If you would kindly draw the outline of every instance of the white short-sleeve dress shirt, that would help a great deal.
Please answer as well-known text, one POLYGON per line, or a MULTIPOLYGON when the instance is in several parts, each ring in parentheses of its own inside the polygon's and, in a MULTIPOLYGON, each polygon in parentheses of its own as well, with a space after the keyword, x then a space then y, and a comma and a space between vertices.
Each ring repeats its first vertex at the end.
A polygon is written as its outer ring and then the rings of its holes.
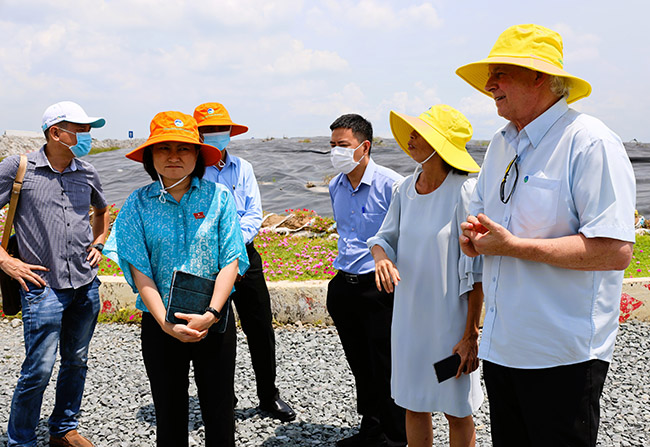
MULTIPOLYGON (((511 122, 497 132, 488 149, 470 207, 470 214, 483 213, 520 238, 554 238, 581 233, 588 238, 603 237, 634 242, 635 179, 632 167, 620 138, 597 119, 569 108, 562 98, 544 113, 519 132, 511 122), (509 192, 517 176, 515 190, 507 205, 500 200, 500 187, 507 165, 517 155, 518 177, 513 166, 505 192, 509 192)), ((485 256, 483 278, 486 312, 479 354, 480 358, 505 366, 519 368, 544 368, 583 362, 592 359, 611 360, 617 330, 623 271, 576 271, 509 257, 485 256)))

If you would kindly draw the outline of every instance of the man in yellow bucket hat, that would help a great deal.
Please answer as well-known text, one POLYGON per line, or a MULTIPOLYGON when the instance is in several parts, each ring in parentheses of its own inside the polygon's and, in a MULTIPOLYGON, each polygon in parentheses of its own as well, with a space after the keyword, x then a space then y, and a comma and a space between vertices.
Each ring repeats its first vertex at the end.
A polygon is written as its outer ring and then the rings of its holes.
POLYGON ((460 239, 462 250, 470 256, 484 255, 483 279, 486 313, 479 351, 490 405, 492 439, 495 446, 558 445, 595 446, 599 422, 599 403, 617 332, 623 271, 630 262, 634 240, 635 178, 621 139, 597 119, 569 108, 567 104, 590 95, 589 83, 564 71, 561 35, 540 25, 516 25, 503 32, 486 59, 458 68, 456 73, 478 90, 494 98, 498 114, 510 122, 494 135, 487 152, 460 239))
POLYGON ((203 141, 221 150, 222 158, 216 165, 207 167, 204 178, 226 186, 233 194, 248 255, 251 264, 246 274, 236 284, 233 299, 241 321, 242 328, 247 337, 253 369, 256 377, 257 389, 261 409, 275 418, 285 422, 295 419, 296 415, 292 408, 281 398, 275 383, 276 375, 275 340, 270 303, 270 296, 264 276, 261 257, 255 248, 254 240, 260 229, 262 221, 262 209, 261 196, 252 165, 247 161, 231 154, 226 149, 232 136, 242 134, 248 131, 248 127, 233 122, 227 110, 222 104, 214 102, 199 105, 194 112, 203 141))

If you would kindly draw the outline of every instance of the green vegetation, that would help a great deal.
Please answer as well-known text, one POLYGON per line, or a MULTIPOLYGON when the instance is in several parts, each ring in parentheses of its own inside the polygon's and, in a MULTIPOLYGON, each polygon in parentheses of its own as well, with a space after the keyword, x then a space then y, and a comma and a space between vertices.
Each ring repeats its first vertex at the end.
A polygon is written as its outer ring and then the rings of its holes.
POLYGON ((115 146, 112 147, 105 148, 101 148, 93 147, 89 153, 89 155, 112 151, 117 150, 122 148, 115 146))
POLYGON ((634 247, 633 256, 632 260, 625 272, 625 277, 627 278, 650 277, 650 235, 636 235, 636 243, 634 247))
POLYGON ((102 308, 98 316, 98 323, 112 323, 135 324, 140 324, 142 320, 142 312, 133 308, 117 308, 109 301, 104 301, 102 304, 102 308))

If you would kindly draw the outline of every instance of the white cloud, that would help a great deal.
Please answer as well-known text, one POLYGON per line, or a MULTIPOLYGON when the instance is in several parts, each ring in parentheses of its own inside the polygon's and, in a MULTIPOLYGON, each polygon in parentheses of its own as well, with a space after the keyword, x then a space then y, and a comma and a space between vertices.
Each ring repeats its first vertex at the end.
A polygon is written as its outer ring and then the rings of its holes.
POLYGON ((297 40, 293 40, 287 49, 281 54, 270 64, 265 65, 263 69, 266 73, 276 74, 301 75, 313 71, 340 71, 348 68, 348 63, 335 52, 306 49, 303 43, 297 40))
POLYGON ((343 87, 341 91, 327 94, 321 98, 301 98, 295 99, 290 102, 290 106, 295 113, 310 115, 318 117, 335 117, 347 113, 362 113, 367 107, 366 96, 361 88, 356 83, 349 83, 343 87))
POLYGON ((496 110, 493 99, 483 94, 476 92, 470 96, 462 97, 459 102, 459 110, 468 117, 475 117, 479 118, 488 117, 496 115, 496 110))
POLYGON ((428 2, 406 7, 397 6, 389 2, 377 0, 362 0, 355 4, 342 0, 323 0, 323 9, 312 8, 309 13, 314 14, 322 13, 324 17, 337 18, 334 23, 343 20, 367 29, 382 30, 391 30, 418 25, 433 28, 439 28, 443 22, 433 5, 428 2))
POLYGON ((554 26, 552 29, 559 33, 562 37, 564 49, 564 60, 565 66, 579 63, 584 61, 597 60, 600 56, 599 46, 601 42, 601 38, 598 35, 590 33, 579 33, 567 24, 561 23, 554 26))

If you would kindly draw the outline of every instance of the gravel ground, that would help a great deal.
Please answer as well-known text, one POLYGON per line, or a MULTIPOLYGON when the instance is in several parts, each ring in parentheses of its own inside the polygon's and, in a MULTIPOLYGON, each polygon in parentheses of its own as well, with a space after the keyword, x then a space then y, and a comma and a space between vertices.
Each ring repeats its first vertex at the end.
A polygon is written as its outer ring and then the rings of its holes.
MULTIPOLYGON (((354 385, 335 328, 321 328, 286 326, 276 330, 278 365, 278 384, 283 398, 292 404, 298 415, 298 419, 290 423, 280 423, 258 412, 252 368, 244 334, 239 330, 236 378, 236 392, 239 399, 236 412, 236 437, 238 446, 317 446, 334 445, 336 440, 354 433, 359 421, 355 408, 354 385)), ((90 366, 80 421, 80 432, 93 440, 96 446, 153 446, 155 438, 155 419, 148 383, 141 358, 139 344, 139 327, 103 324, 98 326, 91 348, 90 366)), ((602 418, 598 446, 650 446, 650 324, 631 321, 621 326, 614 358, 610 368, 602 401, 602 418)), ((11 398, 23 357, 22 329, 5 322, 0 325, 0 445, 6 445, 6 429, 11 398)), ((197 398, 190 397, 190 445, 203 445, 203 430, 197 398)), ((490 446, 489 405, 485 403, 475 417, 479 446, 490 446)), ((47 417, 53 408, 54 382, 46 390, 38 434, 40 445, 47 445, 47 417)), ((444 417, 434 415, 434 446, 448 445, 444 417)), ((196 395, 196 389, 191 387, 191 397, 196 395)))

